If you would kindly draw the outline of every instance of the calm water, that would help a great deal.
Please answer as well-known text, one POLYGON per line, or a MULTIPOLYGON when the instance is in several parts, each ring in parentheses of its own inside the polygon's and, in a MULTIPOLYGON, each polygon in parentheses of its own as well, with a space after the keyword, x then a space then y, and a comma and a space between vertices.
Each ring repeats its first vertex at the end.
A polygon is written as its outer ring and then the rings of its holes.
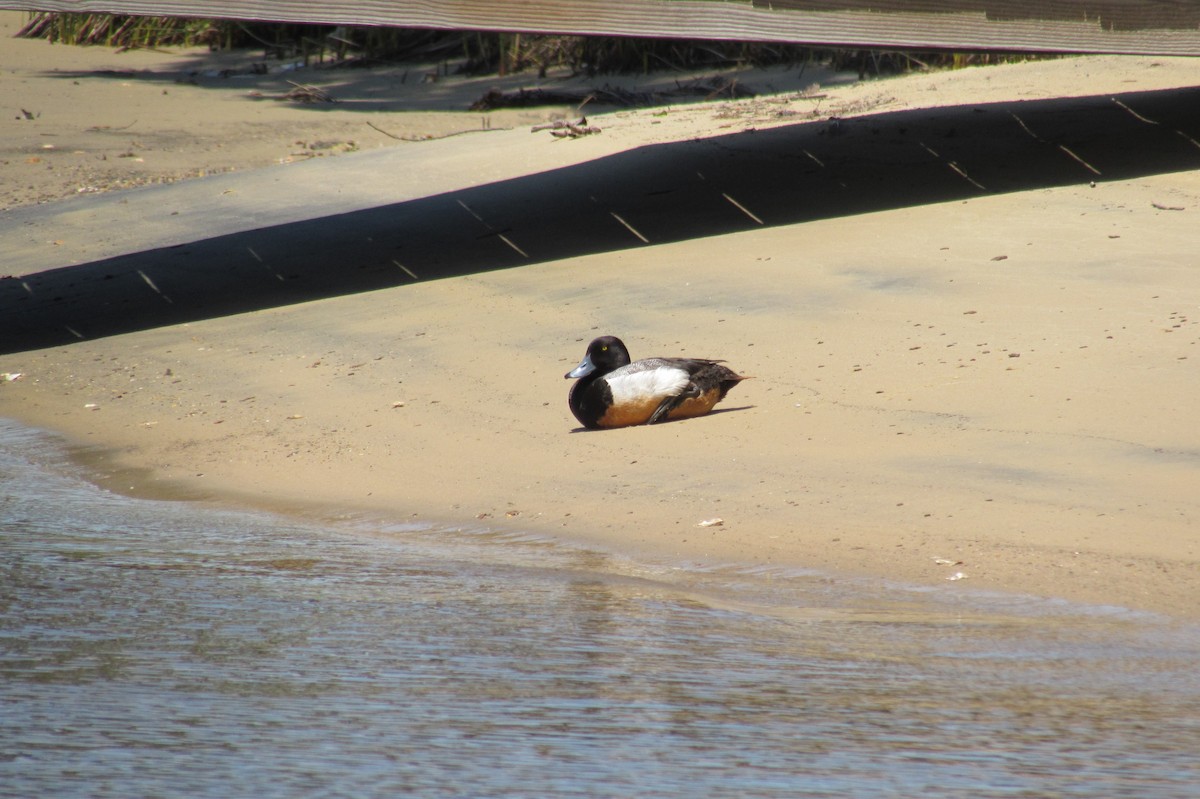
POLYGON ((529 538, 408 527, 363 518, 320 524, 194 504, 137 500, 107 493, 86 483, 53 438, 0 421, 0 795, 7 797, 943 797, 1196 797, 1200 787, 1200 634, 1149 616, 1020 600, 841 583, 810 574, 719 569, 701 573, 634 563, 529 538))

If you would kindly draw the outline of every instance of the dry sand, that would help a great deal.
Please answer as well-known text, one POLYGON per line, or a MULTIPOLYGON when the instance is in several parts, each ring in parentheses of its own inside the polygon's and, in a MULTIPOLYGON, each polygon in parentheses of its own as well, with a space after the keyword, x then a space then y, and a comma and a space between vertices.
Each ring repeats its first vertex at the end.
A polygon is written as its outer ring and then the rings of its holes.
POLYGON ((85 50, 6 40, 2 53, 0 237, 0 373, 0 414, 60 431, 82 445, 105 484, 137 494, 202 496, 332 516, 345 511, 528 531, 686 565, 768 564, 934 586, 939 591, 987 590, 1059 597, 1200 619, 1200 64, 1190 59, 1087 57, 855 83, 794 71, 740 76, 780 93, 752 100, 592 113, 600 134, 563 142, 529 128, 569 108, 484 115, 452 110, 482 94, 487 81, 401 79, 403 70, 189 79, 242 56, 85 50), (564 374, 598 333, 622 335, 636 357, 683 354, 726 359, 747 380, 709 417, 643 428, 583 433, 567 410, 564 374), (289 77, 348 98, 332 106, 296 106, 254 96, 287 91, 289 77), (207 178, 121 192, 115 188, 209 174, 207 178))

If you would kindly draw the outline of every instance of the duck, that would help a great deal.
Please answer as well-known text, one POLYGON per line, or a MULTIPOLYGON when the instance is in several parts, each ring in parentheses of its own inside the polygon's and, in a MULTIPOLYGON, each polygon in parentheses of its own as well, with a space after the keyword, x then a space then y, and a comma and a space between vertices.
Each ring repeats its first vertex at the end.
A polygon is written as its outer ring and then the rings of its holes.
POLYGON ((587 429, 618 428, 700 416, 709 412, 738 383, 747 378, 722 365, 723 361, 699 358, 657 357, 633 361, 625 344, 616 336, 606 335, 597 338, 590 343, 581 362, 563 377, 576 380, 569 393, 569 406, 576 419, 587 429))

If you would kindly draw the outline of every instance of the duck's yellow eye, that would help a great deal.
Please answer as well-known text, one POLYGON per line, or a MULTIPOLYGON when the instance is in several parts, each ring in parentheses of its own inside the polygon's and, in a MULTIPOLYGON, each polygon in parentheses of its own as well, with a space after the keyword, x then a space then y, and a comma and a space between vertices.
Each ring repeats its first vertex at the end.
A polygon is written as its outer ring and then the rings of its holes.
POLYGON ((607 351, 608 349, 608 347, 606 346, 602 346, 601 349, 601 351, 607 351))

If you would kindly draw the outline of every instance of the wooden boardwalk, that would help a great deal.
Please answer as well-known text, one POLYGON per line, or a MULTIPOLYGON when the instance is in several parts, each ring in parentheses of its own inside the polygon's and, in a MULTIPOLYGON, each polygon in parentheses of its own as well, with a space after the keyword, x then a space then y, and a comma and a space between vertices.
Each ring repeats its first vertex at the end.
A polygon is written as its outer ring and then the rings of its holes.
POLYGON ((1200 55, 1200 2, 1169 0, 328 0, 319 4, 297 0, 0 0, 0 9, 60 11, 227 18, 274 21, 456 29, 777 42, 879 49, 944 49, 978 51, 1200 55))

